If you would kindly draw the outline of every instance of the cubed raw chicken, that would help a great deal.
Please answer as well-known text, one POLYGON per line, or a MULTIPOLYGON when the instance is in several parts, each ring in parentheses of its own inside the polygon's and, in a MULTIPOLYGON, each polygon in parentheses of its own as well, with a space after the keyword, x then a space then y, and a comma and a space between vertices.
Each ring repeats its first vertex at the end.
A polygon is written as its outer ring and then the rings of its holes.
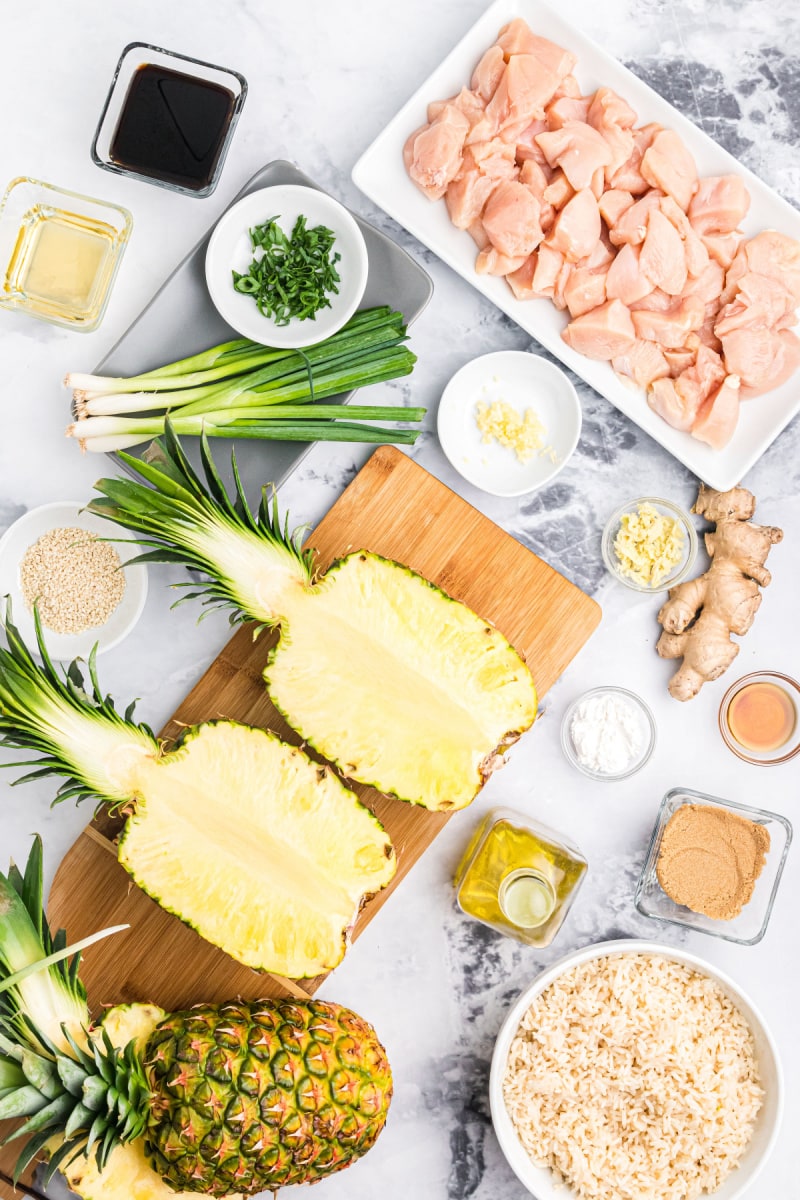
POLYGON ((429 122, 434 122, 441 114, 446 105, 452 105, 460 110, 468 120, 470 129, 483 117, 485 109, 485 102, 478 94, 466 88, 462 88, 461 92, 445 101, 432 102, 428 105, 427 114, 429 122))
POLYGON ((710 260, 702 272, 697 276, 689 278, 683 290, 682 295, 697 295, 707 305, 714 303, 718 312, 722 290, 724 282, 724 270, 717 262, 710 260))
POLYGON ((680 349, 671 349, 663 348, 662 352, 669 369, 669 377, 676 378, 694 363, 698 347, 689 344, 696 335, 689 335, 686 346, 680 349))
POLYGON ((688 275, 694 277, 700 276, 705 270, 709 262, 709 254, 684 212, 676 203, 671 196, 664 196, 659 203, 660 210, 679 233, 683 241, 688 275))
POLYGON ((491 99, 495 92, 505 69, 505 58, 503 50, 498 44, 494 44, 484 54, 475 68, 470 83, 471 89, 481 97, 485 105, 491 99))
POLYGON ((632 206, 634 199, 630 192, 619 189, 607 189, 598 200, 598 204, 601 215, 609 229, 613 228, 626 210, 632 206))
POLYGON ((502 254, 512 258, 521 257, 525 259, 536 249, 543 237, 539 219, 540 205, 532 190, 522 183, 513 181, 501 181, 493 190, 487 201, 481 216, 484 228, 493 246, 502 254))
POLYGON ((629 191, 633 195, 642 195, 648 191, 650 185, 641 173, 641 164, 644 153, 648 149, 656 135, 663 130, 661 126, 655 123, 632 130, 633 138, 633 147, 629 158, 609 177, 609 182, 613 188, 629 191))
POLYGON ((760 385, 756 387, 742 385, 740 396, 742 400, 751 399, 773 389, 781 386, 791 378, 800 365, 800 340, 790 329, 782 329, 777 331, 780 347, 771 372, 765 376, 760 385))
POLYGON ((726 234, 736 230, 748 211, 750 204, 750 195, 742 179, 734 174, 718 177, 708 177, 699 180, 697 190, 691 200, 688 211, 689 220, 699 235, 718 234, 726 234))
POLYGON ((705 314, 705 306, 695 297, 691 296, 677 300, 673 309, 665 311, 659 311, 652 309, 636 309, 631 315, 637 337, 643 339, 657 342, 665 348, 680 348, 684 345, 688 334, 702 325, 705 314))
POLYGON ((465 115, 454 104, 447 104, 432 123, 411 135, 404 149, 404 155, 408 172, 411 178, 426 195, 433 200, 441 198, 461 167, 464 141, 469 129, 469 123, 465 115))
POLYGON ((680 295, 687 281, 687 270, 683 239, 675 227, 664 215, 660 208, 650 211, 645 239, 641 247, 639 259, 640 272, 652 281, 652 286, 657 287, 671 295, 680 295))
POLYGON ((581 89, 574 75, 568 73, 562 80, 558 88, 554 94, 554 100, 562 97, 577 98, 581 96, 581 89))
POLYGON ((606 290, 608 299, 619 299, 628 307, 650 295, 654 289, 654 283, 643 271, 641 265, 641 252, 638 246, 624 245, 616 255, 608 270, 606 280, 606 290))
POLYGON ((632 379, 640 388, 646 388, 656 380, 668 376, 670 370, 661 347, 655 343, 638 339, 626 354, 612 359, 612 367, 619 375, 632 379))
POLYGON ((637 114, 619 95, 609 88, 601 87, 595 93, 588 111, 587 118, 589 124, 602 134, 611 151, 611 162, 605 166, 605 176, 608 181, 628 162, 633 152, 635 143, 632 127, 635 123, 637 114))
POLYGON ((577 264, 571 272, 563 289, 566 306, 573 318, 580 316, 603 304, 607 300, 606 287, 606 272, 594 270, 577 264))
POLYGON ((657 188, 674 199, 683 211, 687 211, 692 197, 696 189, 698 177, 696 165, 692 156, 679 136, 673 130, 662 130, 656 134, 642 158, 640 171, 643 177, 652 187, 657 188))
POLYGON ((700 408, 691 429, 692 436, 708 444, 715 449, 723 449, 730 441, 738 423, 740 403, 740 378, 735 375, 727 375, 718 388, 708 396, 700 408))
POLYGON ((533 289, 536 295, 552 297, 557 280, 564 263, 564 255, 551 247, 545 242, 540 245, 532 281, 533 289))
POLYGON ((509 256, 504 254, 489 243, 484 249, 480 250, 475 262, 475 272, 480 275, 505 276, 519 269, 526 260, 526 255, 509 256))
POLYGON ((726 373, 720 357, 707 347, 702 346, 698 349, 695 362, 680 374, 676 379, 664 378, 656 380, 651 387, 647 398, 649 406, 672 426, 683 431, 691 430, 703 403, 719 386, 725 377, 726 373))
POLYGON ((515 297, 520 300, 534 299, 537 294, 533 289, 533 278, 537 263, 538 254, 534 252, 526 260, 520 268, 507 274, 506 279, 515 297))
POLYGON ((577 192, 558 213, 552 229, 548 235, 547 242, 550 247, 562 253, 568 262, 574 263, 591 255, 600 239, 601 229, 601 221, 596 199, 590 189, 586 188, 577 192))
POLYGON ((724 358, 729 372, 739 376, 743 387, 751 396, 762 394, 783 382, 789 377, 800 362, 800 342, 790 330, 775 331, 769 328, 755 329, 739 329, 721 338, 724 358))
POLYGON ((633 204, 625 209, 609 233, 609 237, 612 244, 618 246, 628 243, 635 245, 642 243, 645 239, 650 213, 660 208, 660 202, 664 194, 656 189, 652 189, 633 204))
POLYGON ((525 161, 532 160, 551 173, 551 169, 547 163, 545 156, 535 139, 538 134, 547 130, 547 122, 542 119, 537 119, 530 122, 518 136, 515 144, 516 160, 523 165, 525 161))
POLYGON ((720 310, 715 329, 717 336, 722 338, 738 329, 770 328, 782 322, 785 317, 790 316, 795 320, 795 301, 784 285, 777 280, 754 272, 747 272, 737 281, 735 297, 720 310))
POLYGON ((740 278, 748 271, 767 276, 782 284, 793 297, 795 306, 800 305, 800 242, 773 230, 768 230, 747 241, 740 247, 726 277, 726 287, 722 303, 727 303, 740 278))
POLYGON ((576 98, 568 97, 560 97, 552 101, 548 106, 545 113, 545 119, 549 131, 561 129, 567 122, 575 121, 585 123, 592 99, 590 96, 581 96, 576 98))
POLYGON ((636 339, 636 334, 629 310, 618 300, 611 300, 570 322, 562 332, 561 337, 572 349, 593 359, 608 360, 624 355, 631 349, 636 339))
POLYGON ((501 29, 496 42, 502 49, 507 60, 516 55, 532 55, 538 58, 542 66, 557 76, 559 83, 571 73, 578 60, 575 55, 547 39, 535 34, 522 18, 516 18, 501 29))
POLYGON ((611 151, 603 136, 586 123, 579 121, 568 121, 560 129, 548 131, 536 136, 536 140, 551 167, 560 166, 572 187, 577 191, 590 187, 595 171, 605 167, 611 160, 611 151))
POLYGON ((461 167, 456 177, 447 187, 445 198, 451 221, 457 228, 468 229, 474 220, 479 217, 487 201, 500 180, 513 180, 520 173, 514 159, 514 149, 497 139, 491 141, 465 147, 461 167))
POLYGON ((561 209, 575 194, 575 190, 570 184, 562 170, 558 168, 554 172, 543 194, 543 200, 557 210, 561 209))
POLYGON ((470 140, 484 140, 493 137, 507 129, 516 129, 519 134, 533 119, 543 119, 546 107, 550 102, 560 79, 557 75, 543 67, 541 61, 533 55, 516 54, 509 60, 494 94, 486 107, 484 118, 474 126, 470 135, 470 140))
POLYGON ((731 266, 743 240, 743 236, 739 231, 726 234, 715 234, 701 235, 701 241, 711 259, 718 263, 726 270, 731 266))

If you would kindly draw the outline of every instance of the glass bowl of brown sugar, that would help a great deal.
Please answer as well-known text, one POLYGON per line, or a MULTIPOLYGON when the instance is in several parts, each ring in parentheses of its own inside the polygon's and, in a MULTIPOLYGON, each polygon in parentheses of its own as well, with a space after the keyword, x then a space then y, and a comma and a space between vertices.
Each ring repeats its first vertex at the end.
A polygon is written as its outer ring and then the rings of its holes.
POLYGON ((634 898, 637 910, 650 919, 689 928, 742 945, 755 945, 765 936, 793 833, 791 823, 781 814, 744 805, 688 789, 672 789, 662 800, 634 898))

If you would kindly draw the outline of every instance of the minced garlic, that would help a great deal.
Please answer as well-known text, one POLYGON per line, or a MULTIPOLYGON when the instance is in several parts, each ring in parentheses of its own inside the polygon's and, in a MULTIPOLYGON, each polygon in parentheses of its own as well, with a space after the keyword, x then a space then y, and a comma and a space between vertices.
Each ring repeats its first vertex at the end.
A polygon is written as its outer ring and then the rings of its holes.
POLYGON ((484 443, 496 441, 501 445, 513 449, 518 460, 523 463, 529 461, 537 451, 555 461, 555 453, 552 447, 545 445, 546 429, 533 408, 528 407, 523 414, 503 400, 495 400, 491 404, 481 401, 477 403, 476 422, 484 443))
POLYGON ((641 586, 656 587, 681 561, 684 550, 685 534, 680 522, 676 519, 660 513, 649 503, 643 503, 636 512, 623 514, 613 545, 621 573, 641 586))

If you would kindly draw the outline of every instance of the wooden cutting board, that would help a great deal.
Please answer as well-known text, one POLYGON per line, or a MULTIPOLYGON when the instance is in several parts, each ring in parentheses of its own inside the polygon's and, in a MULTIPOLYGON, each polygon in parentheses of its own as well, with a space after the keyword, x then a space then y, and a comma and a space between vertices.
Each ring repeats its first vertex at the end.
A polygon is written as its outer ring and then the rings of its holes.
MULTIPOLYGON (((408 565, 494 623, 529 663, 541 699, 588 639, 602 617, 598 604, 400 451, 384 446, 376 451, 309 538, 322 568, 350 551, 364 548, 408 565)), ((313 995, 325 976, 297 982, 255 972, 234 962, 148 898, 117 862, 114 840, 122 823, 102 813, 80 836, 60 865, 49 898, 50 925, 66 928, 73 941, 111 924, 130 923, 130 930, 91 948, 84 956, 82 974, 93 1009, 112 1003, 150 1000, 172 1011, 200 1002, 216 1002, 238 996, 254 998, 313 995)), ((270 703, 261 675, 275 638, 264 635, 253 641, 251 628, 241 627, 161 732, 164 739, 174 739, 184 726, 221 717, 271 729, 297 745, 299 740, 270 703)), ((356 939, 440 831, 450 815, 431 813, 355 784, 356 792, 387 828, 397 851, 398 869, 391 885, 364 906, 352 936, 356 939)), ((10 1172, 15 1155, 13 1145, 0 1153, 0 1172, 10 1172)), ((465 844, 474 821, 460 812, 465 844)), ((0 1175, 0 1197, 8 1197, 0 1175)))

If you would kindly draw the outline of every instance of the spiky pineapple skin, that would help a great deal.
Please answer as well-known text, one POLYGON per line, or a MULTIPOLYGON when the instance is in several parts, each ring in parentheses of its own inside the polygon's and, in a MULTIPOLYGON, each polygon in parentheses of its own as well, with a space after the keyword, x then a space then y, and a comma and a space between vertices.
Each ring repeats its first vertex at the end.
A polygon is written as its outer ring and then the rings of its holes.
POLYGON ((347 1166, 369 1150, 383 1128, 392 1094, 392 1076, 384 1049, 370 1024, 343 1006, 321 1001, 265 1001, 201 1007, 171 1015, 159 1024, 147 1043, 144 1060, 153 1097, 144 1150, 154 1170, 174 1188, 222 1197, 237 1191, 245 1195, 296 1183, 312 1182, 347 1166))

